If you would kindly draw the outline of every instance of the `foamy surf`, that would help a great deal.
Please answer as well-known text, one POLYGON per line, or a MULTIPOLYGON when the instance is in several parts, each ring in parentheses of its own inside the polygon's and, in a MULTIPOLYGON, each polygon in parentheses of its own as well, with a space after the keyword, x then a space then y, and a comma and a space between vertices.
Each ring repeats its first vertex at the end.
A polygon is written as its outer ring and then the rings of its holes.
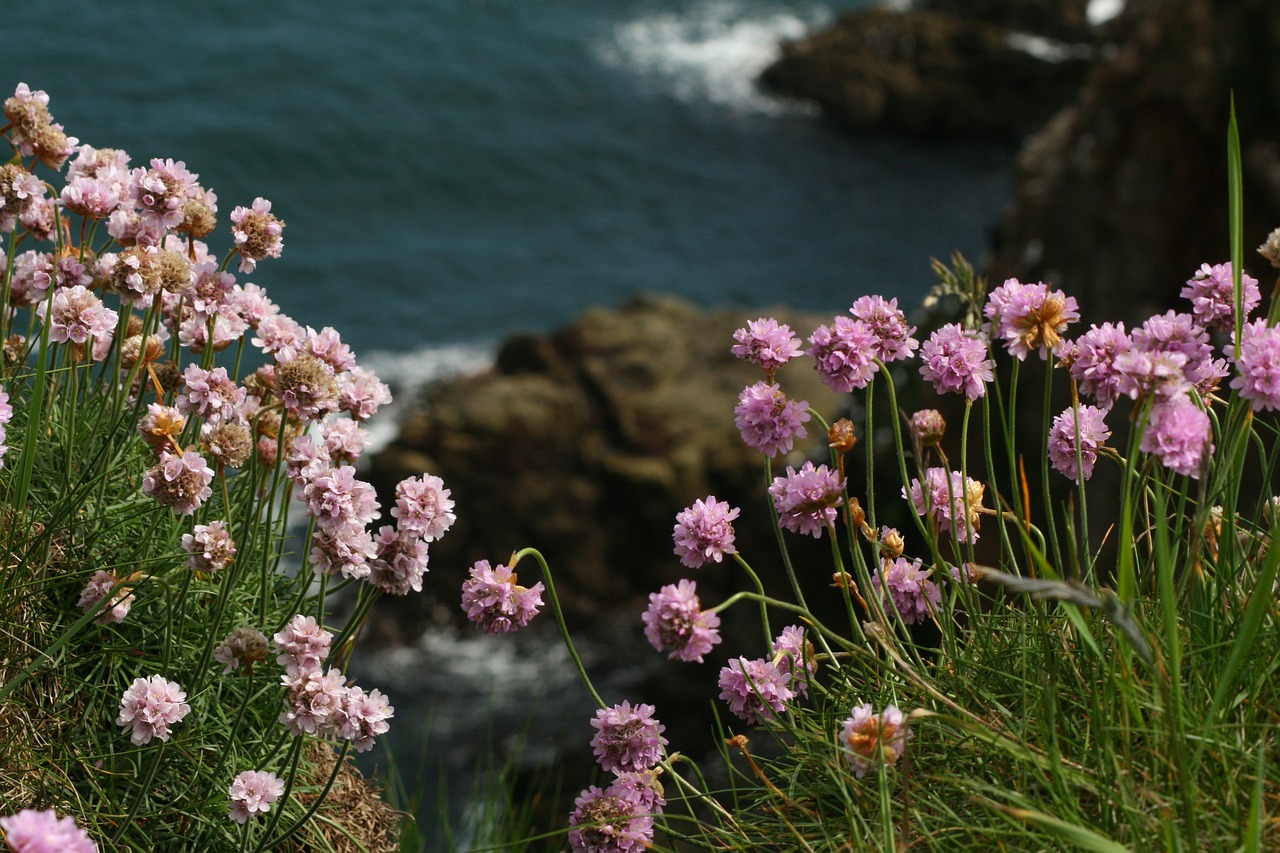
POLYGON ((760 90, 754 80, 778 56, 780 42, 800 38, 830 20, 830 11, 820 6, 781 10, 766 9, 736 0, 706 0, 684 11, 648 14, 616 25, 595 47, 596 56, 607 65, 633 73, 681 101, 689 104, 708 103, 737 112, 771 115, 809 111, 811 106, 773 97, 760 90))

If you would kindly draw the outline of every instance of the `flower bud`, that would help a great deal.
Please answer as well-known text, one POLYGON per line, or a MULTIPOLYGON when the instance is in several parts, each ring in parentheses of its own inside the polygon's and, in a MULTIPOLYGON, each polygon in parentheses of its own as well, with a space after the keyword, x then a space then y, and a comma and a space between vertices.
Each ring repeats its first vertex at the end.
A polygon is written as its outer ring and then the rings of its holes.
POLYGON ((911 415, 910 426, 912 434, 920 443, 922 447, 936 446, 940 443, 945 433, 946 423, 940 412, 934 409, 923 409, 911 415))
POLYGON ((842 418, 832 424, 828 433, 829 445, 841 453, 848 452, 855 447, 857 440, 854 430, 854 425, 850 420, 842 418))
POLYGON ((898 530, 886 527, 882 529, 880 540, 880 547, 885 557, 891 559, 896 558, 902 555, 905 545, 904 539, 898 530))

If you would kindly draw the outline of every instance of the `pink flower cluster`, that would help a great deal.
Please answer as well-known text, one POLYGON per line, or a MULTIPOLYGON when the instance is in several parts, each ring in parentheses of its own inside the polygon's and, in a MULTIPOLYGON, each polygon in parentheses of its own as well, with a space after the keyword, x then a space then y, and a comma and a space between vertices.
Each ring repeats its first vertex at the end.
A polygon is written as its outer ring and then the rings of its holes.
POLYGON ((649 770, 663 758, 663 748, 668 741, 660 735, 666 728, 653 717, 655 709, 652 705, 642 704, 633 706, 626 700, 619 705, 598 710, 591 724, 597 731, 590 742, 598 762, 604 770, 615 773, 649 770))
POLYGON ((957 542, 978 541, 978 529, 985 490, 985 485, 956 471, 935 467, 927 469, 924 483, 913 478, 909 492, 905 487, 902 491, 902 496, 910 501, 917 514, 931 518, 940 533, 953 531, 957 542))
POLYGON ((808 534, 820 539, 824 530, 833 530, 838 513, 836 508, 843 504, 844 479, 836 472, 829 470, 825 464, 816 467, 807 460, 798 472, 788 465, 786 476, 775 477, 769 489, 782 528, 801 534, 808 534))
POLYGON ((105 599, 110 599, 109 603, 104 607, 95 620, 97 624, 104 625, 122 622, 127 616, 136 597, 126 589, 115 590, 121 581, 114 575, 105 571, 99 570, 94 572, 78 599, 78 606, 87 613, 105 599))
POLYGON ((754 449, 770 457, 790 452, 796 439, 806 437, 807 433, 803 425, 810 419, 807 402, 789 400, 779 386, 758 382, 742 391, 735 412, 735 422, 744 442, 754 449))
POLYGON ((235 776, 228 790, 231 803, 229 813, 230 819, 240 824, 244 824, 251 818, 266 814, 272 805, 283 795, 285 787, 283 780, 271 772, 250 770, 241 772, 235 776))
POLYGON ((699 499, 691 506, 677 514, 673 534, 676 555, 680 557, 681 563, 689 568, 698 568, 710 561, 720 563, 724 556, 736 553, 734 544, 735 536, 732 522, 740 513, 739 509, 710 496, 704 500, 699 499))
POLYGON ((909 561, 901 556, 891 560, 884 560, 877 574, 873 576, 872 583, 875 590, 883 595, 885 610, 891 613, 896 610, 904 623, 909 625, 929 620, 941 604, 941 588, 931 579, 932 569, 924 569, 920 560, 909 561))
POLYGON ((716 613, 702 610, 696 591, 696 582, 685 579, 674 585, 666 585, 657 593, 650 594, 650 604, 643 616, 646 637, 655 649, 668 652, 671 659, 701 662, 714 645, 720 642, 719 628, 720 620, 716 613))
POLYGON ((1073 481, 1078 479, 1089 480, 1100 449, 1111 434, 1104 421, 1107 411, 1091 405, 1083 405, 1077 408, 1069 408, 1057 416, 1051 424, 1048 442, 1048 454, 1051 465, 1058 471, 1073 481))
POLYGON ((569 820, 570 828, 568 835, 571 848, 576 853, 639 853, 652 847, 653 836, 653 817, 666 803, 656 791, 656 782, 649 774, 629 773, 618 777, 605 789, 592 785, 578 796, 569 820))
POLYGON ((843 722, 838 738, 840 745, 856 776, 862 779, 872 767, 896 765, 906 751, 906 741, 913 736, 901 711, 894 705, 890 704, 879 714, 874 714, 870 703, 853 707, 851 716, 843 722))
POLYGON ((37 811, 30 809, 24 809, 15 814, 0 818, 0 828, 3 832, 6 845, 14 853, 98 853, 99 848, 84 830, 77 826, 72 817, 59 818, 54 810, 37 811))
POLYGON ((718 682, 721 690, 719 698, 727 702, 731 711, 750 725, 774 718, 784 710, 785 704, 796 696, 790 685, 791 678, 782 672, 772 661, 763 659, 749 660, 743 656, 730 661, 728 665, 721 670, 718 682))
POLYGON ((145 745, 155 738, 165 741, 169 739, 171 727, 184 719, 192 709, 185 701, 187 697, 178 684, 169 681, 158 674, 149 678, 140 677, 134 680, 122 697, 116 724, 131 731, 131 741, 136 745, 145 745))
POLYGON ((538 612, 542 604, 543 583, 539 582, 528 588, 517 584, 517 577, 511 567, 504 565, 493 567, 485 560, 480 560, 472 566, 468 580, 462 585, 462 607, 470 621, 476 623, 490 636, 510 633, 526 626, 538 612))

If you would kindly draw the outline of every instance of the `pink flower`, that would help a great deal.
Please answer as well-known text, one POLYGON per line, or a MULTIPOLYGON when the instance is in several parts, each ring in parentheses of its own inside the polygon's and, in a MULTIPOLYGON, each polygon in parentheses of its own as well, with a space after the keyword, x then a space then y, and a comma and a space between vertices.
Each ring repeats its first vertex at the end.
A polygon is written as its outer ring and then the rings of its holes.
POLYGON ((1068 408, 1054 419, 1050 430, 1048 442, 1048 456, 1053 468, 1075 482, 1079 478, 1086 480, 1090 478, 1098 454, 1098 450, 1112 434, 1104 422, 1106 411, 1093 406, 1083 405, 1076 409, 1068 408), (1080 465, 1077 469, 1077 449, 1080 465))
POLYGON ((396 485, 396 506, 390 510, 400 529, 417 533, 429 542, 439 539, 455 523, 454 502, 450 497, 451 491, 445 488, 442 478, 424 474, 421 478, 408 477, 396 485))
POLYGON ((784 628, 781 634, 774 640, 772 648, 772 660, 778 671, 789 678, 788 687, 798 695, 807 696, 809 681, 816 672, 818 665, 813 646, 806 638, 804 629, 795 625, 784 628))
POLYGON ((114 591, 121 581, 114 574, 99 570, 94 572, 79 598, 78 606, 87 613, 105 599, 111 599, 95 620, 96 624, 104 625, 122 622, 127 616, 136 597, 125 589, 114 591))
POLYGON ((269 257, 278 258, 281 254, 284 223, 271 213, 271 202, 258 196, 251 207, 237 206, 231 213, 232 229, 236 251, 242 256, 238 270, 243 273, 253 272, 258 261, 269 257))
POLYGON ((136 678, 123 695, 116 724, 123 728, 132 729, 131 740, 135 745, 147 745, 154 737, 167 742, 170 734, 169 727, 183 720, 192 709, 186 702, 186 695, 176 683, 168 681, 159 674, 148 678, 136 678))
POLYGON ((863 778, 870 769, 882 763, 888 766, 895 766, 905 751, 907 740, 913 736, 906 723, 904 716, 896 706, 891 704, 879 715, 873 714, 871 704, 853 707, 852 716, 844 721, 839 737, 840 745, 858 778, 863 778))
MULTIPOLYGON (((1200 325, 1234 333, 1235 315, 1233 269, 1230 261, 1216 265, 1203 264, 1194 276, 1188 280, 1179 295, 1190 300, 1192 304, 1192 314, 1200 325)), ((1242 310, 1246 317, 1261 303, 1261 297, 1257 280, 1242 271, 1242 310)))
POLYGON ((653 819, 651 810, 633 788, 621 786, 617 782, 604 790, 592 785, 575 799, 575 807, 569 819, 570 829, 568 836, 573 853, 640 853, 651 848, 653 833, 653 819))
POLYGON ((699 499, 690 507, 677 514, 673 534, 675 545, 674 553, 679 556, 682 564, 690 568, 699 568, 708 561, 721 562, 724 555, 736 553, 732 522, 740 513, 739 509, 710 496, 705 500, 699 499))
POLYGON ((728 703, 731 711, 751 725, 771 719, 784 710, 785 704, 796 696, 788 685, 789 678, 781 673, 776 665, 767 660, 748 660, 743 656, 730 661, 728 666, 722 668, 719 678, 720 698, 728 703))
POLYGON ((319 333, 309 327, 306 331, 306 339, 304 353, 318 359, 331 367, 335 375, 356 367, 356 359, 349 346, 342 342, 338 331, 332 327, 324 327, 319 333))
POLYGON ((935 467, 927 470, 924 484, 913 478, 909 493, 907 489, 902 490, 903 497, 909 499, 917 513, 922 516, 927 515, 935 521, 939 532, 945 533, 954 529, 957 542, 977 541, 980 516, 985 485, 956 471, 948 471, 943 468, 935 467))
POLYGON ((803 354, 800 339, 794 336, 789 326, 778 323, 774 318, 760 318, 735 331, 733 337, 736 343, 730 350, 735 357, 759 364, 770 377, 783 364, 795 357, 803 354))
POLYGON ((373 371, 357 366, 338 375, 337 379, 339 388, 339 408, 358 420, 367 420, 375 414, 380 407, 391 402, 392 398, 390 388, 379 380, 373 371))
POLYGON ((908 325, 904 314, 898 307, 896 297, 887 301, 879 295, 866 295, 855 300, 849 310, 854 317, 866 324, 876 339, 873 352, 876 358, 886 363, 911 357, 920 344, 913 338, 917 328, 908 325))
POLYGON ((224 665, 223 675, 233 672, 242 664, 252 672, 252 664, 267 660, 268 641, 263 633, 254 629, 242 627, 232 630, 214 650, 214 659, 224 665))
POLYGON ((1182 394, 1194 386, 1202 395, 1211 393, 1228 372, 1224 359, 1214 360, 1208 334, 1190 315, 1170 312, 1148 318, 1138 329, 1133 330, 1131 349, 1116 358, 1115 367, 1121 373, 1120 390, 1135 400, 1151 395, 1164 399, 1169 399, 1182 394))
POLYGON ((331 467, 318 473, 298 491, 298 498, 307 501, 307 511, 323 529, 330 529, 350 523, 364 525, 374 521, 378 515, 379 506, 374 488, 370 484, 356 479, 354 467, 347 465, 331 467))
POLYGON ((543 584, 539 582, 530 588, 517 585, 517 576, 510 567, 501 564, 491 568, 487 560, 480 560, 471 567, 469 579, 462 584, 461 606, 470 621, 479 625, 485 633, 493 636, 513 632, 528 625, 542 605, 543 584))
POLYGON ((229 815, 230 819, 240 824, 246 823, 250 818, 266 814, 272 805, 284 794, 285 786, 283 780, 270 771, 242 771, 235 776, 228 790, 231 802, 229 815))
POLYGON ((370 576, 372 561, 377 557, 378 549, 371 534, 362 523, 349 523, 335 526, 330 529, 318 528, 313 535, 313 546, 309 556, 315 573, 329 575, 340 574, 345 578, 360 579, 370 576))
POLYGON ((831 326, 821 326, 809 337, 810 353, 814 360, 816 369, 823 383, 837 393, 848 393, 856 389, 864 389, 878 369, 874 359, 880 342, 869 326, 860 320, 837 316, 831 326))
POLYGON ((345 685, 345 678, 340 671, 332 669, 322 674, 319 669, 300 671, 297 675, 287 674, 281 678, 282 684, 288 688, 285 709, 277 719, 293 735, 309 734, 316 735, 327 733, 332 729, 345 701, 348 689, 345 685))
POLYGON ((142 222, 151 227, 170 229, 180 225, 183 219, 183 206, 195 188, 198 176, 188 171, 182 161, 164 160, 153 158, 150 164, 150 169, 138 168, 132 172, 132 181, 129 190, 132 202, 139 208, 142 222))
POLYGON ((411 590, 417 592, 422 591, 422 579, 428 568, 428 543, 412 531, 398 530, 389 525, 381 527, 374 537, 376 552, 375 558, 369 564, 368 582, 389 595, 406 595, 411 590))
POLYGON ((51 304, 42 302, 35 306, 36 313, 49 323, 49 336, 54 342, 83 344, 92 337, 99 341, 110 342, 114 335, 118 317, 117 312, 105 307, 100 299, 80 284, 70 287, 62 287, 54 291, 51 304))
POLYGON ((946 423, 941 413, 935 409, 925 409, 914 412, 910 419, 910 428, 913 438, 919 442, 922 447, 927 447, 939 445, 945 433, 946 423))
POLYGON ((158 463, 146 472, 143 479, 143 492, 151 496, 159 503, 170 507, 177 515, 191 515, 212 494, 211 483, 214 473, 205 460, 197 453, 188 451, 180 455, 161 450, 158 463))
POLYGON ((175 404, 181 413, 203 418, 210 424, 243 420, 240 408, 246 400, 246 389, 239 387, 229 376, 225 367, 206 370, 195 364, 190 364, 184 371, 184 392, 177 397, 175 404))
POLYGON ((38 811, 24 809, 13 815, 0 818, 0 827, 4 832, 4 839, 9 849, 15 853, 98 853, 98 848, 85 831, 77 826, 72 817, 59 818, 54 810, 38 811))
POLYGON ((669 651, 669 658, 701 663, 705 654, 721 640, 718 630, 720 619, 714 612, 702 612, 696 592, 696 583, 686 579, 675 585, 665 585, 658 593, 650 593, 650 604, 643 616, 646 637, 657 651, 669 651))
POLYGON ((323 661, 328 657, 332 640, 332 634, 321 627, 314 617, 298 614, 279 632, 274 635, 273 640, 278 653, 277 662, 284 667, 290 676, 296 676, 306 672, 318 671, 323 661))
POLYGON ((1079 384, 1080 392, 1090 396, 1104 409, 1109 409, 1122 393, 1123 374, 1116 367, 1117 357, 1131 348, 1131 341, 1125 330, 1123 323, 1105 323, 1100 326, 1094 325, 1074 342, 1070 360, 1070 374, 1079 384))
POLYGON ((810 419, 807 401, 796 402, 789 400, 778 386, 766 384, 762 381, 744 389, 735 408, 736 423, 745 444, 770 457, 791 451, 795 438, 804 438, 807 434, 802 424, 810 419))
POLYGON ((812 462, 806 461, 798 472, 788 465, 786 476, 775 477, 769 491, 779 518, 779 526, 787 530, 820 538, 824 530, 833 529, 838 513, 836 508, 843 503, 844 479, 824 464, 815 468, 812 462))
POLYGON ((372 748, 376 737, 389 731, 389 719, 394 716, 394 710, 386 696, 376 689, 366 694, 362 688, 353 685, 347 688, 344 700, 334 715, 333 726, 340 737, 351 742, 357 752, 366 752, 372 748))
POLYGON ((877 573, 872 579, 873 587, 884 594, 884 604, 886 611, 896 610, 906 625, 927 621, 941 603, 941 589, 931 578, 932 570, 922 569, 921 560, 912 561, 899 557, 892 560, 885 560, 877 573))
POLYGON ((1068 324, 1080 320, 1076 299, 1051 290, 1045 283, 1024 284, 1015 279, 1008 279, 1005 283, 991 292, 983 312, 988 319, 987 330, 991 337, 1003 341, 1011 354, 1022 360, 1033 350, 1038 351, 1042 360, 1051 352, 1056 352, 1062 341, 1061 335, 1068 324))
POLYGON ((598 710, 590 724, 597 730, 591 742, 595 756, 603 769, 614 773, 645 770, 654 767, 662 758, 662 748, 668 741, 660 735, 666 728, 653 718, 654 706, 645 704, 633 706, 625 701, 615 707, 598 710))
POLYGON ((200 572, 215 572, 226 568, 233 560, 236 553, 236 547, 225 521, 214 521, 206 525, 200 524, 194 525, 193 533, 182 535, 182 546, 189 555, 187 564, 192 570, 200 572))
POLYGON ((335 464, 351 464, 357 461, 365 449, 369 434, 368 430, 355 421, 347 418, 341 418, 324 422, 320 426, 320 433, 330 460, 335 464))
POLYGON ((1198 479, 1206 452, 1211 455, 1214 451, 1212 424, 1209 416, 1186 394, 1167 401, 1157 401, 1151 408, 1146 429, 1143 434, 1139 450, 1155 455, 1168 469, 1198 479))
POLYGON ((936 393, 962 392, 971 402, 985 395, 985 384, 994 378, 994 361, 990 359, 986 340, 978 332, 967 331, 955 323, 945 325, 934 332, 921 348, 921 375, 934 386, 936 393))
MULTIPOLYGON (((1241 398, 1251 401, 1255 411, 1280 409, 1280 329, 1268 325, 1265 319, 1260 318, 1244 326, 1240 349, 1240 356, 1236 363, 1238 374, 1230 383, 1230 387, 1238 390, 1241 398)), ((1228 346, 1226 351, 1231 355, 1235 348, 1228 346)))

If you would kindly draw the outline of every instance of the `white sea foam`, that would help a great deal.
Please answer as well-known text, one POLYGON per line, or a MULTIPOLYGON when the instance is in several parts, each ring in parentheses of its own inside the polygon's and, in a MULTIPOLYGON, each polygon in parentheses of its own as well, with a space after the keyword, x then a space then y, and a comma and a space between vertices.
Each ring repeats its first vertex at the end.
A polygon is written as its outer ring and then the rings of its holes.
POLYGON ((391 387, 394 402, 384 408, 366 425, 370 432, 365 455, 372 455, 394 439, 398 431, 398 421, 406 406, 414 401, 425 388, 432 383, 482 371, 492 365, 497 347, 491 343, 476 344, 459 344, 437 347, 429 347, 407 352, 377 351, 362 353, 359 360, 361 365, 375 371, 379 378, 391 387))
POLYGON ((787 112, 808 111, 810 106, 769 96, 758 88, 754 80, 778 55, 780 42, 799 38, 830 20, 830 12, 821 5, 783 11, 758 9, 737 0, 704 0, 679 13, 655 13, 621 23, 595 45, 596 54, 606 65, 630 71, 686 103, 709 103, 738 112, 772 115, 787 112))
POLYGON ((1086 15, 1089 22, 1096 26, 1104 23, 1119 15, 1125 9, 1125 0, 1089 0, 1086 10, 1086 15))

